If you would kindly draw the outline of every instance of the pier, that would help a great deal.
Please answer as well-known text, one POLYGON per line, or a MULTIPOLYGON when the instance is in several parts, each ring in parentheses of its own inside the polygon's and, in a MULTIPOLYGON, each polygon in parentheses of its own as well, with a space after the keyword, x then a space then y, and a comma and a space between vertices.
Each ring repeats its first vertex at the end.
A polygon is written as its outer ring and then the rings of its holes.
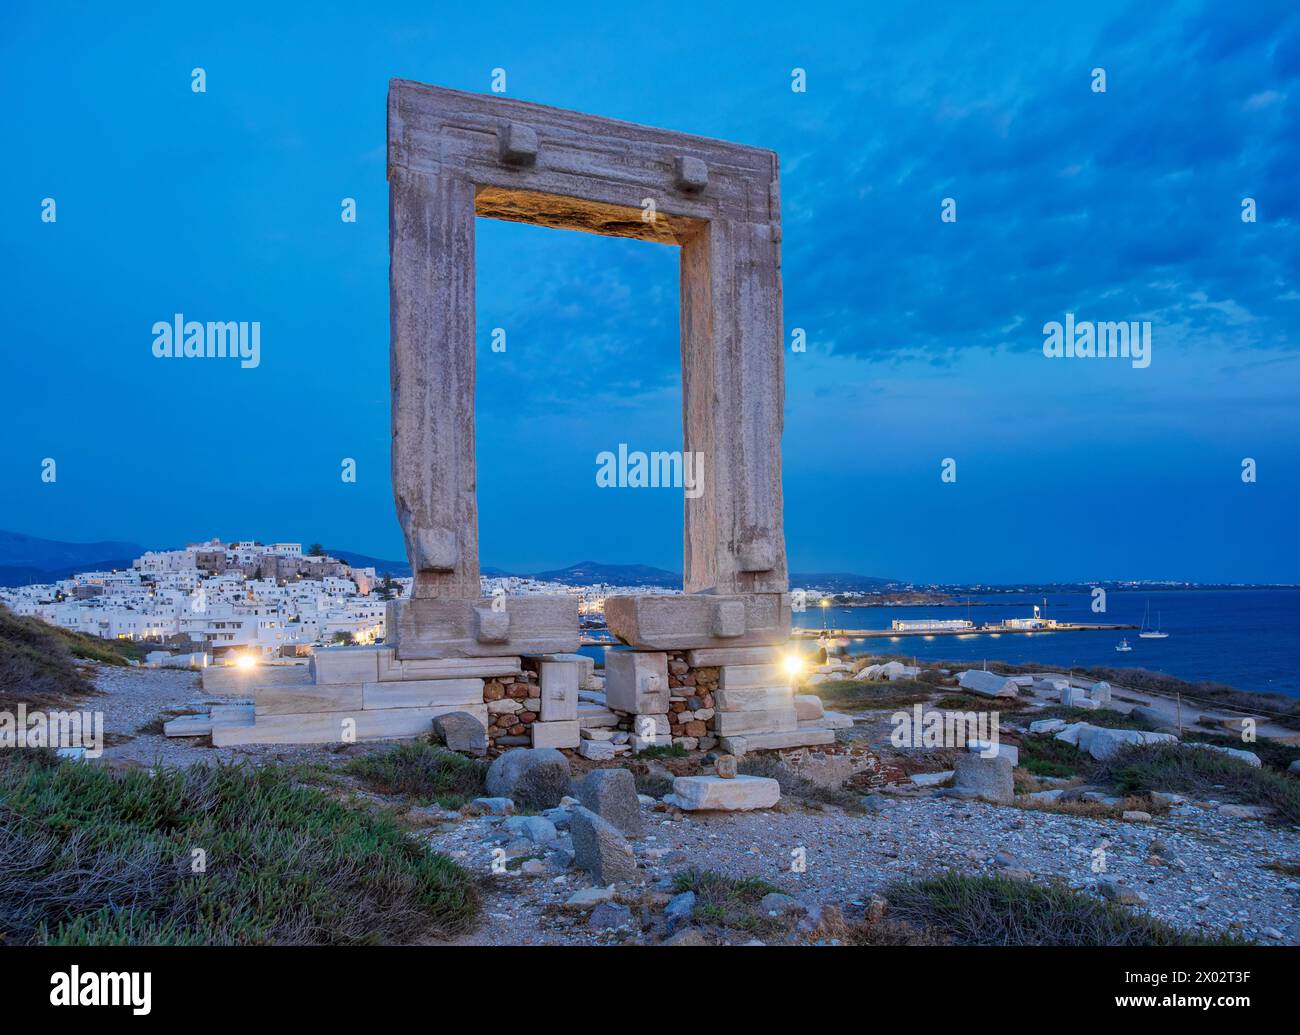
POLYGON ((1001 635, 1019 634, 1023 635, 1062 632, 1131 630, 1140 628, 1135 624, 1103 623, 1058 623, 1049 627, 1006 627, 993 625, 964 629, 928 629, 906 630, 884 629, 825 629, 796 627, 792 631, 792 638, 818 638, 824 634, 833 637, 861 639, 911 637, 1001 635))

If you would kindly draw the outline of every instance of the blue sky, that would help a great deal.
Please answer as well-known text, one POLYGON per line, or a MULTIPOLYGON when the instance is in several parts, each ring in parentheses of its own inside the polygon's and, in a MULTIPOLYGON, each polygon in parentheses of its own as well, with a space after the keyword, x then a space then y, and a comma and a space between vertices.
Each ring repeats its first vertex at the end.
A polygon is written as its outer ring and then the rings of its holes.
MULTIPOLYGON (((393 76, 486 93, 499 66, 513 97, 775 149, 782 165, 785 327, 807 330, 807 353, 786 352, 785 521, 792 567, 943 581, 1131 578, 1300 582, 1294 532, 1300 483, 1300 12, 1292 3, 656 5, 625 14, 604 5, 394 5, 354 14, 344 5, 226 5, 216 10, 7 3, 0 11, 0 246, 5 384, 0 528, 69 540, 128 539, 159 547, 204 537, 298 539, 392 557, 402 553, 388 474, 386 88, 393 76), (196 319, 260 320, 262 365, 154 359, 150 326, 178 311, 196 319), (1042 325, 1071 311, 1080 319, 1152 322, 1152 364, 1044 358, 1042 325), (341 198, 357 199, 357 223, 339 220, 341 198), (1258 482, 1241 482, 1242 457, 1258 461, 1258 482), (339 479, 341 458, 357 460, 356 484, 339 479), (57 200, 57 223, 40 221, 42 198, 57 200), (940 221, 942 198, 957 199, 957 222, 940 221), (206 69, 207 93, 190 91, 193 67, 206 69), (41 482, 43 458, 57 460, 58 482, 41 482), (957 482, 939 480, 944 457, 957 460, 957 482), (1244 197, 1257 199, 1258 222, 1241 221, 1244 197), (791 92, 792 68, 806 69, 807 92, 791 92), (1106 93, 1092 92, 1092 68, 1106 69, 1106 93)), ((665 246, 483 221, 478 224, 479 496, 483 563, 526 571, 588 559, 681 567, 681 492, 597 489, 595 454, 613 448, 681 448, 676 251, 665 246), (487 347, 495 326, 507 328, 506 354, 487 347)))

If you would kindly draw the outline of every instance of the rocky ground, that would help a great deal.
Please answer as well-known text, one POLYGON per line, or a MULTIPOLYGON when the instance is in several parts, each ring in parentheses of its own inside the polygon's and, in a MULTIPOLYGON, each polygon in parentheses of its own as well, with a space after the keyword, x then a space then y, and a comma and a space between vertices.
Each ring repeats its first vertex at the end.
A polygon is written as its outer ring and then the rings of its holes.
MULTIPOLYGON (((1146 821, 1102 819, 955 799, 934 788, 902 794, 869 792, 865 810, 786 796, 776 809, 745 813, 689 813, 643 797, 644 834, 628 839, 639 863, 636 879, 617 883, 612 894, 627 910, 582 908, 565 905, 593 880, 572 864, 572 845, 562 812, 553 814, 559 828, 549 846, 531 843, 515 821, 501 816, 468 816, 432 807, 412 809, 413 835, 480 875, 485 921, 465 942, 476 944, 582 944, 660 940, 665 932, 661 923, 645 931, 640 920, 658 917, 674 893, 673 876, 692 867, 739 877, 760 877, 808 907, 835 905, 852 918, 892 881, 954 871, 966 874, 1008 873, 1028 881, 1059 877, 1078 889, 1108 893, 1178 927, 1209 932, 1235 931, 1261 943, 1300 944, 1300 832, 1219 811, 1219 801, 1184 801, 1146 821), (1098 859, 1104 859, 1104 873, 1093 872, 1098 859)), ((281 746, 213 749, 206 738, 178 739, 138 731, 164 713, 199 709, 209 704, 194 672, 100 668, 97 685, 105 694, 85 706, 103 710, 112 745, 104 755, 120 764, 186 765, 196 761, 321 762, 334 766, 367 745, 347 749, 281 746)), ((882 714, 868 712, 843 739, 855 748, 886 747, 889 725, 882 714)), ((363 803, 396 808, 400 802, 356 789, 363 803)), ((750 941, 751 935, 737 931, 733 941, 750 941)))

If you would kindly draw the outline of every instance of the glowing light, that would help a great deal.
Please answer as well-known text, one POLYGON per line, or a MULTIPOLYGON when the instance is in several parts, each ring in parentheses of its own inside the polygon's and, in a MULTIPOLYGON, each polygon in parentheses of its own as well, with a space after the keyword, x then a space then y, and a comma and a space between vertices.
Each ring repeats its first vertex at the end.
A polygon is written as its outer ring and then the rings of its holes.
POLYGON ((238 668, 245 670, 249 670, 257 666, 257 659, 251 654, 246 653, 240 655, 237 659, 235 663, 238 668))
POLYGON ((783 663, 786 674, 793 679, 797 678, 802 672, 804 667, 804 661, 800 655, 793 653, 787 653, 783 659, 783 663))

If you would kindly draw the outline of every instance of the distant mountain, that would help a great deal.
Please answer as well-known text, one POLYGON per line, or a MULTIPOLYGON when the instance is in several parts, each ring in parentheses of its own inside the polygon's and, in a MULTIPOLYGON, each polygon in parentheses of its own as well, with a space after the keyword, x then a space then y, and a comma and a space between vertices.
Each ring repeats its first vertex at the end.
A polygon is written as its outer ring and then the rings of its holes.
POLYGON ((73 543, 46 539, 0 530, 0 586, 14 586, 57 581, 78 572, 129 567, 132 560, 145 551, 138 544, 119 541, 107 541, 87 543, 73 543))
POLYGON ((350 566, 358 568, 372 567, 381 575, 386 573, 396 577, 409 577, 411 573, 410 565, 406 560, 396 561, 376 558, 354 552, 327 548, 325 552, 329 555, 345 562, 350 566))
POLYGON ((566 568, 536 573, 530 577, 540 580, 559 582, 568 585, 585 585, 593 583, 603 583, 620 586, 650 586, 681 589, 683 577, 677 573, 645 565, 627 565, 607 564, 591 561, 583 561, 566 568))

